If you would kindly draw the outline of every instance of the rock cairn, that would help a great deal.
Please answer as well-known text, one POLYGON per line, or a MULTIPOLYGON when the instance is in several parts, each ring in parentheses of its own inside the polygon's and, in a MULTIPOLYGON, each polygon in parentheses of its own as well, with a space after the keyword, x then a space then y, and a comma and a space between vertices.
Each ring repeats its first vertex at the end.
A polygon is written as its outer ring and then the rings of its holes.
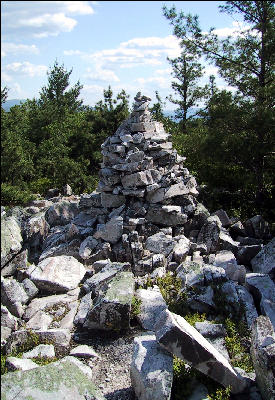
POLYGON ((128 119, 122 123, 113 136, 108 137, 102 145, 103 164, 99 175, 100 179, 96 193, 81 196, 79 208, 83 211, 100 221, 92 238, 102 240, 111 244, 113 255, 116 259, 133 263, 134 272, 138 275, 144 275, 153 269, 152 259, 146 257, 146 250, 150 250, 146 244, 146 239, 154 234, 160 234, 152 253, 164 253, 156 250, 158 243, 165 241, 164 246, 169 246, 163 234, 174 236, 183 234, 185 225, 196 209, 197 204, 196 197, 198 193, 196 180, 183 165, 185 158, 180 156, 172 146, 169 135, 165 131, 162 123, 154 121, 148 108, 151 99, 138 93, 135 98, 133 111, 128 119))

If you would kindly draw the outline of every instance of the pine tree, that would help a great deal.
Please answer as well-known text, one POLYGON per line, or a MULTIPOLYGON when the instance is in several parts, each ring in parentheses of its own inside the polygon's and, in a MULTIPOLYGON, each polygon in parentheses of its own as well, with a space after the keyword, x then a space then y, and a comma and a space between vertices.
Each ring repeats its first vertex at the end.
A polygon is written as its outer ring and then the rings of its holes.
POLYGON ((224 6, 220 6, 220 10, 229 14, 239 14, 247 26, 236 36, 228 37, 223 40, 219 39, 213 28, 207 33, 203 33, 199 25, 198 16, 186 15, 182 12, 178 13, 174 6, 169 10, 164 6, 164 14, 174 27, 174 33, 180 40, 184 51, 196 53, 200 56, 204 55, 208 61, 216 65, 219 69, 220 75, 226 80, 228 84, 236 88, 242 103, 246 102, 245 110, 249 109, 249 113, 244 113, 243 117, 246 121, 246 128, 249 133, 249 147, 251 151, 250 155, 253 162, 254 175, 256 184, 256 197, 262 198, 267 187, 265 180, 266 166, 265 160, 269 157, 273 145, 272 130, 274 125, 275 61, 274 1, 227 1, 224 6))

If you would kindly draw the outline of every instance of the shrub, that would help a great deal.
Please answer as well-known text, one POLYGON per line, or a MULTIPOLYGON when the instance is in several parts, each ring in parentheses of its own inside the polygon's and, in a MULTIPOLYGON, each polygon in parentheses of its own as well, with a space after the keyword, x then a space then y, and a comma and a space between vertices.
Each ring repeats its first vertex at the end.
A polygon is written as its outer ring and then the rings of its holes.
POLYGON ((35 198, 31 193, 29 190, 22 190, 20 187, 16 186, 12 186, 8 184, 2 182, 1 187, 1 193, 2 199, 1 201, 2 205, 7 206, 24 206, 35 198))

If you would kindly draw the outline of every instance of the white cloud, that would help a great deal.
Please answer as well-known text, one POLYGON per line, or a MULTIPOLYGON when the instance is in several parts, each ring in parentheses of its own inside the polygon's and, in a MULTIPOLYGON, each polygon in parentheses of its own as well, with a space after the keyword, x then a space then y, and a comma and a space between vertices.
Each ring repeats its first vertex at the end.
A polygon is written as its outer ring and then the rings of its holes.
POLYGON ((10 1, 8 2, 2 2, 2 15, 3 19, 2 28, 2 32, 6 38, 6 36, 20 37, 20 34, 28 35, 40 38, 50 36, 56 36, 63 32, 69 32, 73 30, 77 23, 77 20, 68 16, 85 15, 89 15, 95 13, 89 2, 85 1, 10 1))
POLYGON ((234 38, 241 36, 246 32, 250 30, 250 33, 254 34, 255 36, 256 32, 250 29, 252 28, 248 25, 247 25, 240 21, 233 21, 231 27, 227 27, 215 29, 213 32, 221 38, 225 38, 226 37, 231 36, 234 38))
POLYGON ((154 88, 157 89, 159 88, 164 89, 169 89, 171 84, 171 80, 169 76, 167 77, 158 76, 158 77, 141 78, 137 78, 136 81, 139 85, 144 86, 150 84, 154 84, 154 88))
POLYGON ((35 45, 31 45, 17 44, 9 42, 3 42, 1 48, 1 54, 4 58, 7 54, 11 54, 28 53, 37 54, 39 53, 39 49, 35 45))
POLYGON ((14 62, 3 67, 3 69, 11 74, 13 73, 27 76, 32 77, 37 76, 41 76, 45 75, 48 69, 48 67, 44 65, 36 65, 29 63, 31 62, 24 61, 26 62, 14 62))
POLYGON ((95 65, 99 65, 109 70, 115 68, 129 68, 149 65, 154 66, 161 65, 166 61, 166 57, 168 56, 173 58, 179 56, 181 51, 178 39, 171 35, 164 37, 155 37, 135 38, 128 41, 120 43, 117 48, 105 49, 91 53, 85 53, 78 50, 65 50, 63 53, 68 56, 78 55, 82 57, 85 61, 89 61, 95 65))
POLYGON ((13 79, 9 74, 4 71, 1 71, 1 83, 4 83, 5 86, 6 82, 11 82, 13 79))
POLYGON ((88 73, 84 74, 84 78, 90 79, 93 80, 109 82, 119 82, 120 80, 116 74, 111 70, 103 69, 101 67, 97 67, 96 69, 97 70, 93 72, 90 68, 87 68, 87 72, 88 73))

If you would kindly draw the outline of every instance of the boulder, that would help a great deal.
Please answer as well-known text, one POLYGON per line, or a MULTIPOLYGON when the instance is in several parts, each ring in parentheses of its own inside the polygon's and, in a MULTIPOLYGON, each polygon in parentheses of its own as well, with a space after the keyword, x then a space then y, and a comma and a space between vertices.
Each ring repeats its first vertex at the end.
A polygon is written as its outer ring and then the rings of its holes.
POLYGON ((218 216, 212 216, 207 218, 207 222, 203 225, 200 231, 197 240, 198 247, 200 245, 207 247, 205 249, 207 254, 217 251, 219 248, 219 241, 221 229, 222 225, 218 216))
POLYGON ((26 327, 33 330, 45 330, 50 328, 73 329, 73 322, 78 306, 78 297, 79 289, 76 289, 75 293, 71 292, 68 294, 55 295, 33 299, 25 311, 23 318, 26 322, 26 327))
POLYGON ((118 331, 125 329, 129 329, 130 325, 130 316, 132 299, 134 294, 134 277, 132 273, 133 272, 123 271, 117 273, 115 277, 109 281, 105 293, 100 294, 88 313, 83 326, 84 328, 93 329, 111 330, 118 331))
POLYGON ((269 275, 256 273, 250 273, 246 275, 246 286, 249 291, 252 295, 256 304, 258 304, 262 314, 268 316, 274 328, 275 326, 275 286, 274 282, 270 279, 269 275))
POLYGON ((135 294, 136 298, 141 301, 140 308, 137 318, 142 327, 147 330, 153 330, 157 319, 159 315, 163 310, 167 308, 167 305, 163 298, 158 286, 154 285, 153 288, 143 289, 138 289, 135 294))
POLYGON ((253 297, 245 287, 237 284, 236 288, 240 302, 242 302, 244 306, 245 310, 245 314, 246 322, 249 328, 251 328, 252 324, 257 317, 258 317, 258 313, 254 302, 253 297))
POLYGON ((140 400, 170 400, 171 392, 173 377, 173 358, 169 353, 162 349, 157 342, 154 333, 150 333, 134 338, 134 351, 130 370, 131 380, 136 396, 140 400))
POLYGON ((50 359, 54 357, 55 357, 55 355, 54 346, 51 344, 40 344, 32 349, 32 350, 25 352, 22 355, 22 359, 28 359, 37 358, 50 359))
POLYGON ((270 228, 268 223, 264 220, 262 216, 258 215, 255 216, 245 221, 244 226, 247 236, 263 239, 270 239, 270 228))
POLYGON ((263 399, 268 400, 275 398, 275 336, 274 329, 268 317, 263 316, 259 316, 254 322, 252 326, 252 332, 251 353, 252 359, 256 374, 256 380, 263 399))
POLYGON ((100 292, 102 287, 110 281, 117 273, 121 271, 125 271, 130 269, 130 264, 128 263, 112 263, 110 262, 99 272, 94 275, 90 278, 85 281, 83 285, 82 289, 87 293, 91 292, 93 298, 97 296, 100 292))
POLYGON ((217 252, 215 255, 214 265, 219 267, 224 268, 227 277, 230 279, 240 283, 244 283, 245 281, 246 270, 245 267, 237 264, 237 261, 232 251, 224 250, 217 252))
POLYGON ((46 212, 45 215, 46 220, 51 227, 55 226, 64 225, 68 224, 69 223, 74 219, 78 212, 78 204, 75 202, 63 201, 52 205, 46 212))
POLYGON ((164 226, 171 226, 184 225, 187 221, 187 215, 183 211, 181 206, 174 206, 170 205, 164 206, 154 205, 150 205, 146 217, 147 221, 156 224, 164 226))
POLYGON ((68 291, 76 288, 79 284, 84 276, 86 271, 84 266, 77 260, 71 256, 58 256, 54 257, 49 257, 40 262, 37 266, 32 266, 28 269, 27 273, 29 277, 35 284, 38 288, 47 291, 45 292, 60 293, 64 293, 68 291))
POLYGON ((78 346, 73 348, 70 352, 70 356, 78 357, 83 358, 100 358, 100 357, 91 346, 85 345, 80 345, 78 346))
POLYGON ((11 333, 9 337, 5 346, 7 354, 17 350, 23 347, 27 344, 29 345, 30 341, 34 341, 41 344, 45 344, 49 343, 53 344, 56 351, 63 354, 68 351, 70 346, 71 334, 68 329, 58 329, 38 330, 33 333, 32 331, 22 329, 11 333))
POLYGON ((214 346, 228 361, 230 358, 227 350, 225 341, 226 331, 222 324, 218 324, 212 323, 208 321, 203 321, 205 322, 196 322, 195 325, 195 329, 214 346))
POLYGON ((11 314, 7 308, 1 304, 1 327, 6 327, 12 330, 17 330, 18 326, 18 320, 15 316, 11 314))
POLYGON ((217 210, 213 215, 214 215, 218 216, 220 220, 223 227, 228 228, 231 224, 231 222, 225 210, 219 209, 221 210, 217 210))
POLYGON ((180 264, 180 263, 184 261, 189 252, 191 244, 189 239, 182 235, 181 235, 174 248, 173 253, 173 257, 176 262, 180 264))
POLYGON ((241 393, 247 387, 247 383, 232 367, 222 354, 215 349, 203 336, 182 317, 172 313, 165 309, 161 314, 155 326, 156 338, 163 348, 188 363, 201 372, 210 377, 225 387, 230 385, 232 393, 241 393))
POLYGON ((19 253, 22 248, 23 240, 21 234, 21 229, 15 217, 5 217, 5 216, 1 218, 1 270, 7 263, 7 262, 17 254, 19 253))
POLYGON ((10 371, 17 371, 15 370, 25 371, 33 369, 38 367, 40 366, 31 360, 18 358, 16 357, 11 356, 6 358, 6 366, 9 372, 10 371))
POLYGON ((273 238, 267 245, 263 247, 261 251, 253 258, 250 260, 253 271, 253 272, 260 273, 268 274, 272 277, 275 277, 275 238, 273 238))
POLYGON ((5 400, 12 400, 16 394, 18 399, 23 399, 30 398, 34 400, 60 399, 73 400, 83 400, 87 399, 100 400, 105 400, 102 394, 80 368, 71 360, 66 359, 64 362, 58 361, 50 364, 26 371, 18 371, 9 373, 2 376, 2 394, 5 400))
POLYGON ((95 239, 102 239, 107 242, 114 244, 120 239, 123 233, 123 219, 121 216, 117 216, 112 218, 105 224, 98 224, 97 226, 97 230, 94 235, 93 235, 95 239))
POLYGON ((167 256, 171 253, 175 245, 175 242, 171 236, 166 235, 162 232, 161 231, 149 237, 148 237, 145 243, 145 249, 149 250, 154 253, 159 254, 163 254, 167 256))
POLYGON ((24 305, 29 301, 29 297, 25 290, 23 285, 16 280, 12 278, 1 278, 1 303, 6 306, 10 313, 17 317, 22 317, 24 310, 24 305))

